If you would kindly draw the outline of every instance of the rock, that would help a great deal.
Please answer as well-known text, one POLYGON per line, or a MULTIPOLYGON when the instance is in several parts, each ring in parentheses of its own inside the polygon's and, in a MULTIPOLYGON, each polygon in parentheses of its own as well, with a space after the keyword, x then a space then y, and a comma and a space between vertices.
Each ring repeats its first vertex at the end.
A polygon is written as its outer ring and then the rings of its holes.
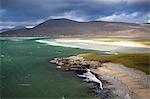
POLYGON ((77 67, 86 68, 96 68, 101 66, 101 63, 98 61, 86 61, 82 58, 84 57, 74 56, 69 56, 71 57, 61 58, 55 58, 50 60, 51 63, 54 63, 60 66, 63 66, 64 68, 71 69, 71 67, 74 71, 75 69, 76 66, 77 68, 76 67, 77 71, 79 68, 77 67))
POLYGON ((82 77, 88 82, 91 82, 86 84, 90 84, 92 85, 87 88, 91 87, 93 88, 90 88, 90 89, 95 96, 99 98, 97 99, 116 99, 116 95, 115 97, 113 93, 112 94, 112 89, 108 87, 109 85, 109 83, 104 81, 105 80, 100 81, 102 80, 99 80, 103 78, 99 78, 98 75, 90 71, 90 69, 95 69, 93 68, 102 67, 101 62, 97 61, 86 61, 82 58, 84 57, 74 56, 69 56, 71 57, 61 58, 55 58, 50 60, 51 63, 54 63, 58 65, 57 68, 60 69, 67 71, 75 71, 77 74, 77 76, 82 77), (102 83, 103 81, 103 85, 102 87, 102 83))
POLYGON ((56 64, 61 66, 65 64, 61 62, 60 62, 59 62, 56 64))
POLYGON ((61 69, 61 66, 57 66, 57 69, 61 69))
POLYGON ((56 61, 54 60, 50 60, 51 63, 56 63, 56 61))

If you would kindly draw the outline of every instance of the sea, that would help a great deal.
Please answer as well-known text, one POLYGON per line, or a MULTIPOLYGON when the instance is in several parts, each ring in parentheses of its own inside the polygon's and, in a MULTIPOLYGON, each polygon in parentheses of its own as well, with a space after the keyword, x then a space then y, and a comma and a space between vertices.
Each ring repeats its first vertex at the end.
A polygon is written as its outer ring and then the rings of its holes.
MULTIPOLYGON (((86 82, 83 82, 82 79, 78 78, 74 72, 65 71, 57 69, 55 64, 50 64, 49 59, 57 57, 64 57, 72 55, 77 55, 81 53, 86 53, 95 52, 91 50, 85 50, 78 48, 74 48, 55 46, 49 45, 42 43, 36 42, 37 39, 18 39, 14 38, 16 39, 1 39, 0 42, 0 61, 1 61, 0 65, 1 91, 0 95, 2 99, 89 99, 94 98, 87 85, 86 82)), ((100 52, 98 53, 102 53, 104 52, 100 52)))

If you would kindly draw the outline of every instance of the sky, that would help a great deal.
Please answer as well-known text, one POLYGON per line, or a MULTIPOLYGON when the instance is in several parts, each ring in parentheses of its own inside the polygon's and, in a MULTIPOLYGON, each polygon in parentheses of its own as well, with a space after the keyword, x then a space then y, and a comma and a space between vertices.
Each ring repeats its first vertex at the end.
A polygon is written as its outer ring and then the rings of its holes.
POLYGON ((107 21, 120 22, 139 23, 143 23, 150 22, 150 0, 1 0, 0 5, 1 3, 0 12, 1 18, 0 25, 0 29, 7 28, 12 28, 16 26, 23 26, 32 27, 49 19, 65 18, 78 21, 107 21))

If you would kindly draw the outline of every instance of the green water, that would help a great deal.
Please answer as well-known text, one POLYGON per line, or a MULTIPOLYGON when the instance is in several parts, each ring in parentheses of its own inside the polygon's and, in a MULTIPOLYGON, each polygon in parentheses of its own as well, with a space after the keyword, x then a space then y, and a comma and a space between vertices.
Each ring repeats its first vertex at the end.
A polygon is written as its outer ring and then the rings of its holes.
POLYGON ((52 99, 58 98, 56 99, 62 99, 62 97, 65 97, 65 99, 74 99, 72 98, 79 99, 89 98, 93 97, 88 93, 87 85, 84 83, 71 72, 67 72, 59 70, 56 69, 56 65, 49 63, 47 59, 57 57, 62 57, 79 54, 79 53, 83 53, 90 52, 84 50, 67 48, 63 47, 56 47, 44 44, 41 44, 31 40, 29 41, 21 41, 17 42, 9 41, 0 41, 1 61, 1 66, 0 64, 1 70, 1 98, 4 99, 11 98, 20 99, 24 98, 29 99, 35 99, 39 98, 41 99, 45 98, 52 99))

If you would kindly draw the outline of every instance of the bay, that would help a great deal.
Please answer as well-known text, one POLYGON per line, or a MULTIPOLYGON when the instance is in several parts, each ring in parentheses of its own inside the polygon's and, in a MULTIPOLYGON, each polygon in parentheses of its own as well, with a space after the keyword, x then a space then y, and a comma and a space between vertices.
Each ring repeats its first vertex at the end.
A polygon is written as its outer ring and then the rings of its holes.
POLYGON ((77 98, 81 99, 90 98, 94 97, 90 94, 89 94, 87 85, 78 78, 76 76, 73 72, 67 72, 59 70, 56 69, 56 65, 52 64, 47 61, 51 58, 58 57, 64 57, 72 55, 76 55, 81 53, 85 53, 92 52, 92 51, 77 49, 63 47, 49 46, 51 45, 41 44, 34 41, 36 40, 26 40, 16 41, 2 40, 4 41, 0 41, 1 61, 1 96, 3 99, 12 98, 19 99, 28 98, 26 99, 33 98, 37 98, 60 99, 64 98, 67 99, 77 98))

